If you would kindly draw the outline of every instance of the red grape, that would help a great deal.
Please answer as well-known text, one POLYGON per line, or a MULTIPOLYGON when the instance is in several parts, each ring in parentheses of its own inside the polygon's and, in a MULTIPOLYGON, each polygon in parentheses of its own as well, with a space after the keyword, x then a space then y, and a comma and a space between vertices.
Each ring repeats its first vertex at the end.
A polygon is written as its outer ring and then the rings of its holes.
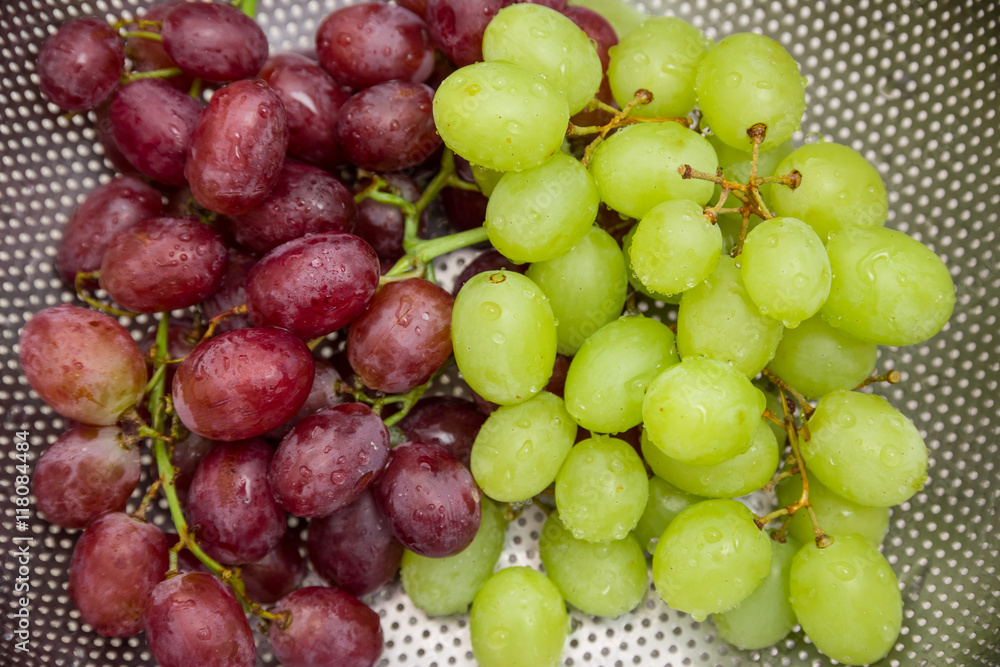
POLYGON ((108 97, 117 86, 123 70, 125 57, 123 45, 116 31, 104 21, 90 16, 69 21, 61 26, 57 32, 46 40, 39 51, 36 65, 41 91, 51 102, 64 109, 72 111, 88 110, 95 107, 108 97))
POLYGON ((321 410, 345 403, 351 400, 351 395, 337 390, 337 383, 342 381, 342 377, 332 363, 323 359, 314 359, 315 371, 313 384, 308 397, 298 412, 280 426, 266 433, 264 437, 274 440, 282 439, 304 418, 321 410))
MULTIPOLYGON (((445 187, 441 193, 441 203, 448 221, 456 228, 460 230, 472 229, 482 226, 486 218, 486 207, 489 199, 480 192, 453 187, 445 187)), ((474 183, 474 179, 469 162, 456 154, 454 158, 457 175, 467 183, 474 183)))
POLYGON ((255 667, 256 653, 252 631, 241 606, 229 588, 213 575, 201 572, 187 572, 163 581, 150 594, 146 603, 144 627, 149 650, 161 667, 255 667))
POLYGON ((114 423, 142 397, 147 379, 146 365, 138 346, 126 329, 115 318, 86 308, 66 304, 44 309, 34 315, 23 328, 20 340, 20 364, 30 385, 49 406, 61 415, 86 425, 102 426, 114 423))
POLYGON ((503 269, 523 274, 528 269, 528 264, 518 264, 510 260, 495 250, 491 249, 479 254, 465 267, 456 280, 452 292, 456 296, 464 284, 475 275, 487 271, 496 271, 503 269))
MULTIPOLYGON (((235 307, 245 304, 246 300, 245 293, 246 278, 250 271, 257 261, 256 257, 238 248, 229 248, 228 253, 228 261, 224 275, 216 291, 201 302, 202 310, 206 318, 212 318, 235 307)), ((251 326, 249 319, 245 314, 229 316, 219 322, 217 332, 223 332, 251 326)))
POLYGON ((285 331, 273 328, 248 328, 226 332, 199 344, 177 369, 172 386, 174 408, 184 425, 196 433, 215 440, 234 441, 258 436, 281 424, 297 412, 308 396, 314 375, 314 362, 309 350, 302 341, 285 331))
POLYGON ((269 480, 274 496, 287 511, 299 517, 321 517, 329 515, 357 499, 384 469, 389 458, 389 433, 377 414, 362 403, 349 403, 330 408, 305 418, 282 440, 270 464, 269 480))
POLYGON ((202 112, 194 131, 184 172, 195 200, 209 210, 228 215, 246 212, 261 202, 274 187, 283 162, 288 142, 287 117, 281 100, 261 79, 237 81, 215 92, 209 104, 202 112))
POLYGON ((199 464, 204 456, 218 443, 209 439, 189 431, 180 440, 175 443, 172 450, 171 461, 175 469, 174 484, 179 499, 184 503, 187 498, 187 493, 199 464))
POLYGON ((288 530, 278 543, 264 558, 245 565, 241 568, 241 575, 248 597, 259 604, 273 604, 299 587, 304 579, 306 571, 306 559, 299 553, 302 542, 296 531, 288 530))
POLYGON ((268 483, 268 465, 274 452, 265 441, 255 438, 243 441, 219 443, 203 457, 194 475, 188 493, 186 509, 189 524, 198 527, 198 540, 204 551, 216 561, 226 564, 236 564, 258 561, 275 547, 286 530, 285 513, 275 500, 268 483))
MULTIPOLYGON (((391 204, 377 201, 370 198, 366 198, 357 204, 357 217, 353 233, 368 242, 377 253, 383 272, 388 270, 399 259, 405 254, 403 243, 405 231, 405 218, 400 208, 391 204)), ((411 203, 415 203, 421 195, 420 189, 412 179, 402 174, 388 173, 381 176, 399 195, 411 203)), ((369 184, 362 180, 357 187, 361 189, 369 184)))
MULTIPOLYGON (((138 36, 132 36, 125 39, 125 53, 132 62, 133 70, 143 72, 178 67, 165 51, 162 41, 138 36)), ((159 25, 167 14, 177 5, 184 4, 184 0, 171 0, 151 7, 139 18, 144 22, 140 27, 136 21, 125 28, 129 30, 140 30, 144 32, 160 33, 159 25)), ((190 74, 182 73, 163 80, 183 91, 188 91, 194 79, 190 74)))
POLYGON ((266 60, 268 53, 267 38, 260 26, 242 11, 230 4, 190 2, 177 4, 165 14, 160 31, 164 50, 183 71, 207 81, 231 81, 255 76, 266 60))
POLYGON ((451 61, 459 66, 466 66, 483 60, 482 43, 486 27, 502 8, 510 4, 512 0, 428 0, 424 17, 433 40, 451 61))
POLYGON ((269 636, 275 657, 285 667, 373 667, 383 651, 383 635, 378 614, 347 592, 333 588, 312 586, 299 589, 289 594, 276 605, 273 611, 278 615, 286 611, 291 613, 292 623, 284 629, 280 621, 271 621, 269 636))
POLYGON ((124 510, 127 502, 139 482, 141 469, 139 448, 134 445, 128 445, 123 441, 121 429, 115 426, 96 428, 83 426, 72 429, 63 434, 44 451, 35 468, 33 484, 38 508, 49 522, 64 528, 83 528, 88 522, 104 512, 124 510))
POLYGON ((475 438, 486 418, 473 402, 461 398, 445 396, 423 397, 398 424, 405 434, 408 440, 441 446, 467 467, 469 466, 471 451, 475 438))
POLYGON ((90 523, 75 545, 69 568, 68 594, 80 613, 83 621, 91 625, 99 635, 111 637, 129 637, 142 631, 147 598, 162 580, 169 566, 166 537, 158 527, 121 512, 110 512, 102 515, 90 523))

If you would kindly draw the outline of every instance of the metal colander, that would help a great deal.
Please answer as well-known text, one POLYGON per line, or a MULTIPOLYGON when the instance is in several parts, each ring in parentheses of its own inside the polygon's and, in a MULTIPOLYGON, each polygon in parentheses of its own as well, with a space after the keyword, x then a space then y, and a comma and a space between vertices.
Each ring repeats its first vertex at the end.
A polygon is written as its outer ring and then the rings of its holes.
MULTIPOLYGON (((738 0, 656 1, 636 4, 650 13, 676 15, 693 23, 714 40, 738 31, 760 31, 784 43, 809 79, 807 112, 798 141, 813 132, 861 151, 881 171, 889 193, 889 224, 930 245, 950 266, 959 295, 951 324, 927 343, 899 349, 882 348, 879 368, 899 368, 905 380, 897 386, 875 388, 913 420, 932 451, 927 488, 894 511, 884 551, 899 578, 905 606, 903 630, 893 651, 880 665, 1000 665, 1000 438, 998 302, 1000 295, 1000 153, 998 25, 1000 3, 986 0, 738 0)), ((76 534, 48 525, 29 502, 27 515, 17 513, 16 498, 27 490, 17 481, 16 433, 27 431, 32 469, 42 449, 64 430, 64 423, 30 391, 16 360, 18 334, 32 312, 74 298, 55 275, 54 259, 64 223, 84 194, 111 177, 87 115, 66 116, 39 95, 34 63, 40 44, 62 21, 85 14, 111 18, 132 16, 144 0, 0 0, 0 316, 2 320, 0 395, 2 465, 0 469, 0 665, 71 665, 83 667, 155 664, 141 637, 106 640, 82 623, 66 594, 69 561, 76 534), (19 597, 28 597, 28 652, 16 651, 19 597), (24 545, 28 550, 26 578, 18 560, 24 545), (31 590, 16 589, 19 575, 31 590)), ((574 612, 563 664, 594 667, 706 665, 829 665, 799 631, 769 650, 743 652, 718 639, 714 626, 665 607, 651 588, 637 610, 615 620, 593 619, 574 612)), ((387 643, 381 665, 474 665, 466 615, 430 619, 412 605, 396 583, 369 601, 381 615, 387 643)), ((340 3, 329 0, 259 0, 259 20, 275 50, 309 47, 320 19, 340 3)), ((545 514, 531 506, 509 528, 502 564, 540 565, 536 540, 545 514)), ((469 255, 458 254, 439 263, 438 276, 454 279, 469 255)), ((152 321, 142 316, 130 324, 137 336, 148 330, 152 321)), ((265 641, 259 643, 259 664, 275 664, 265 641)), ((458 391, 454 379, 436 388, 437 394, 458 391)))

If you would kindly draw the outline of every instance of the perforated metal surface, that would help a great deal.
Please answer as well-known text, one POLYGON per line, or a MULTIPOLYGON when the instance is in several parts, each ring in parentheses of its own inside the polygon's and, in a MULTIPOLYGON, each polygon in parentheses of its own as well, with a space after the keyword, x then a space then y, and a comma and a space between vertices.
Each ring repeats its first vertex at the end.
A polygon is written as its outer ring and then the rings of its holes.
MULTIPOLYGON (((861 151, 883 174, 890 196, 890 226, 906 231, 936 250, 951 268, 959 292, 955 314, 948 328, 927 343, 903 349, 883 349, 880 364, 901 369, 905 381, 883 393, 915 422, 931 449, 932 466, 927 487, 895 512, 884 550, 899 578, 905 602, 903 633, 884 665, 1000 665, 1000 407, 998 403, 1000 260, 997 235, 1000 205, 999 3, 982 0, 884 2, 880 0, 756 2, 700 1, 637 3, 651 13, 680 15, 715 39, 737 31, 756 30, 780 40, 793 55, 810 81, 803 134, 815 132, 861 151)), ((59 233, 73 208, 91 188, 110 177, 86 115, 67 118, 39 96, 33 62, 42 40, 66 19, 88 14, 111 18, 134 13, 137 1, 0 0, 0 317, 4 326, 0 340, 0 454, 0 665, 146 665, 154 663, 141 638, 104 640, 82 624, 66 597, 67 569, 75 534, 46 525, 30 504, 25 529, 17 526, 14 501, 18 486, 14 442, 17 431, 29 432, 32 468, 44 446, 64 429, 63 421, 31 394, 17 364, 17 337, 30 313, 73 297, 53 274, 59 233), (18 600, 29 597, 29 652, 15 652, 18 600), (28 545, 28 592, 16 592, 19 548, 28 545)), ((798 631, 775 649, 747 653, 725 646, 711 626, 664 607, 651 588, 639 610, 616 620, 595 620, 575 613, 563 664, 608 667, 622 665, 828 665, 798 631)), ((394 586, 371 600, 381 615, 387 641, 382 665, 473 665, 466 617, 427 618, 394 586)), ((274 49, 309 47, 320 18, 338 4, 332 1, 260 0, 258 16, 274 49)), ((543 513, 530 507, 509 529, 502 563, 539 565, 536 546, 543 513)), ((453 277, 463 264, 461 256, 439 265, 440 276, 453 277)), ((150 320, 139 317, 132 328, 138 334, 150 327, 150 320)), ((261 642, 260 663, 275 662, 261 642)))

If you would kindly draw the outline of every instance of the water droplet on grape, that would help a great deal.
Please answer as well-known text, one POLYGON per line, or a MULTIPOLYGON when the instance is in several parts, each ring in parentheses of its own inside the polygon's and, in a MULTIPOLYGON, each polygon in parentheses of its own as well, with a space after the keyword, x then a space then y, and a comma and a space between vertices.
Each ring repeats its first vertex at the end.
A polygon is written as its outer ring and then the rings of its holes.
POLYGON ((480 305, 479 311, 482 318, 488 321, 493 321, 499 318, 502 313, 501 307, 497 304, 492 302, 485 302, 480 305))
POLYGON ((845 411, 840 413, 836 420, 838 425, 842 428, 851 428, 855 425, 856 421, 854 414, 850 412, 845 411))
POLYGON ((903 460, 903 453, 899 448, 893 445, 884 445, 880 452, 879 458, 882 464, 890 468, 895 468, 902 464, 903 460))
POLYGON ((723 534, 720 530, 713 528, 708 528, 703 534, 705 541, 711 543, 715 543, 719 542, 723 538, 723 534))
POLYGON ((737 72, 731 72, 726 78, 725 82, 728 87, 734 88, 740 85, 742 81, 742 75, 737 72))
POLYGON ((845 582, 853 580, 857 573, 856 568, 851 564, 843 561, 829 564, 827 568, 835 577, 845 582))
POLYGON ((494 332, 491 337, 492 341, 496 344, 503 344, 505 341, 505 335, 501 332, 494 332))

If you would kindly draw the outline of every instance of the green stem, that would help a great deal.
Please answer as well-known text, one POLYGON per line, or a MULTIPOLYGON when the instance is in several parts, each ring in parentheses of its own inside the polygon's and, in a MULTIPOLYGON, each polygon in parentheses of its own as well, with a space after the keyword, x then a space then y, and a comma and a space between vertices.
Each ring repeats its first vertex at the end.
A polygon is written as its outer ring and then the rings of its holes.
POLYGON ((122 77, 120 81, 120 85, 126 85, 130 83, 141 79, 156 78, 166 79, 182 74, 182 70, 176 67, 166 68, 141 72, 132 72, 127 75, 122 77))
POLYGON ((413 252, 419 262, 427 263, 437 257, 471 245, 487 241, 489 237, 485 227, 480 227, 435 239, 419 241, 414 247, 413 252))
POLYGON ((427 383, 420 385, 405 394, 389 397, 382 402, 383 406, 390 403, 400 403, 401 407, 397 412, 383 420, 386 427, 393 426, 405 417, 416 403, 423 396, 430 384, 430 380, 427 383))
POLYGON ((159 33, 155 32, 140 30, 135 30, 133 31, 124 31, 120 33, 120 36, 124 38, 139 38, 148 39, 153 41, 162 42, 162 37, 159 33))
POLYGON ((240 8, 244 13, 252 19, 255 19, 257 0, 235 0, 234 4, 240 8))

